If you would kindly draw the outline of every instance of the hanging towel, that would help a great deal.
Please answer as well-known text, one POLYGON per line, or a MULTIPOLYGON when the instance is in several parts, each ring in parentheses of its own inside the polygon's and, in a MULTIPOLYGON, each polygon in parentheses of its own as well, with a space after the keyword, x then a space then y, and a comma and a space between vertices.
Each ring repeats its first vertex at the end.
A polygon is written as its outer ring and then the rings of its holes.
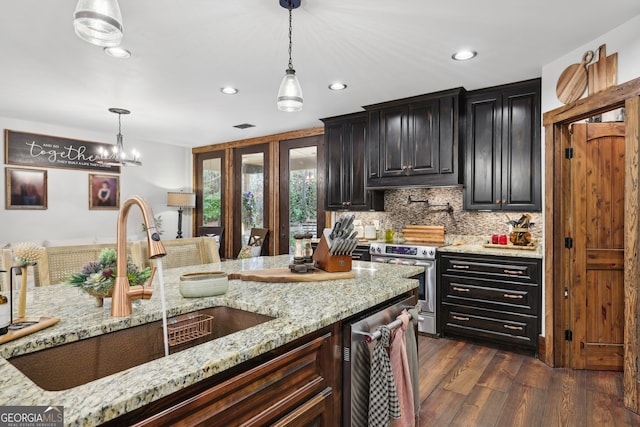
POLYGON ((393 336, 390 346, 390 361, 396 386, 401 413, 401 418, 392 420, 391 425, 395 427, 415 427, 414 395, 407 355, 407 350, 405 338, 405 333, 410 322, 410 319, 407 310, 404 310, 397 318, 402 321, 400 326, 392 332, 393 336))
POLYGON ((416 334, 416 328, 418 323, 420 306, 419 305, 407 311, 411 318, 411 324, 405 332, 405 336, 407 356, 413 389, 414 404, 415 412, 415 424, 419 426, 419 409, 421 405, 419 390, 419 373, 418 348, 416 334))
POLYGON ((389 426, 391 418, 399 418, 401 414, 393 375, 387 350, 390 342, 390 329, 384 325, 377 328, 381 332, 381 336, 376 343, 372 354, 371 365, 370 383, 369 404, 369 421, 368 425, 371 427, 384 427, 389 426))
POLYGON ((360 341, 352 348, 351 367, 352 377, 351 390, 351 427, 367 427, 369 406, 370 374, 371 352, 368 344, 364 341, 360 341))

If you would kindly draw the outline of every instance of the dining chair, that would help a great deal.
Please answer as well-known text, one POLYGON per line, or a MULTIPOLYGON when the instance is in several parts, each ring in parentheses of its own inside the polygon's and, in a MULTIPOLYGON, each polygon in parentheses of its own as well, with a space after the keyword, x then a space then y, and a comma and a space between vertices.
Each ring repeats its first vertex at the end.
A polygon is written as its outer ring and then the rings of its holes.
POLYGON ((0 291, 8 291, 10 286, 10 278, 12 262, 12 251, 5 248, 1 250, 0 257, 0 270, 5 270, 4 272, 0 272, 0 291))
POLYGON ((266 245, 268 238, 269 228, 251 228, 248 240, 246 245, 242 248, 238 254, 238 258, 248 258, 250 257, 266 255, 266 245))
POLYGON ((224 226, 199 226, 198 229, 198 237, 213 237, 218 245, 219 249, 219 255, 221 259, 224 258, 223 249, 223 240, 224 226))
POLYGON ((99 244, 45 247, 42 255, 38 262, 34 267, 34 282, 35 286, 43 286, 65 282, 70 274, 80 271, 84 265, 90 262, 98 260, 101 251, 105 248, 116 248, 116 243, 109 244, 99 244))
MULTIPOLYGON (((184 267, 194 265, 214 263, 220 262, 220 258, 217 244, 215 240, 209 237, 195 237, 191 238, 186 238, 167 240, 162 241, 166 251, 166 256, 162 257, 162 262, 163 268, 171 268, 184 267)), ((146 266, 153 266, 157 261, 148 259, 148 249, 146 241, 139 242, 140 248, 139 252, 142 256, 141 263, 146 266)))

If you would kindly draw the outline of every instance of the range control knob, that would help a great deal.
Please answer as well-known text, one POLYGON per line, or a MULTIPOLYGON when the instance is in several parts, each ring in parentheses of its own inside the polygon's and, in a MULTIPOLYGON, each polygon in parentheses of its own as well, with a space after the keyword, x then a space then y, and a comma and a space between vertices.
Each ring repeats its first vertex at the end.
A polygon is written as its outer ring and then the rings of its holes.
POLYGON ((382 252, 381 247, 377 247, 376 250, 379 254, 380 253, 382 252))
POLYGON ((432 256, 436 255, 435 254, 435 250, 431 249, 429 251, 429 255, 432 256))

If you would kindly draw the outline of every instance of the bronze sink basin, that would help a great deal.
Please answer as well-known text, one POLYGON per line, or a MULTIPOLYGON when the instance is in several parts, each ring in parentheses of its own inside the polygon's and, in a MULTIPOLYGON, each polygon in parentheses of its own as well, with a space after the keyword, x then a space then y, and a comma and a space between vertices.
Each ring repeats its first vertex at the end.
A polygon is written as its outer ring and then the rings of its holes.
MULTIPOLYGON (((165 356, 164 348, 162 320, 150 323, 129 328, 11 358, 8 361, 41 388, 51 391, 65 390, 165 356)), ((213 307, 168 319, 169 326, 187 322, 191 319, 213 317, 212 321, 208 325, 207 335, 198 337, 197 330, 194 338, 175 340, 170 349, 170 355, 205 342, 249 328, 274 319, 273 317, 227 307, 213 307)), ((196 327, 185 330, 181 337, 188 336, 192 333, 191 329, 199 329, 196 327)))

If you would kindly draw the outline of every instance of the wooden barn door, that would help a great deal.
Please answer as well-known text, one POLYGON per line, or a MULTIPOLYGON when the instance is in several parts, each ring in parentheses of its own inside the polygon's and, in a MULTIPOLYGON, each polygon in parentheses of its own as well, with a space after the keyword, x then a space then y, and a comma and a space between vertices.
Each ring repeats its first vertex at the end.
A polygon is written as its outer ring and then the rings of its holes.
POLYGON ((624 351, 624 230, 625 134, 624 123, 584 123, 573 125, 571 172, 571 215, 572 255, 571 282, 568 286, 568 306, 566 322, 570 330, 569 353, 569 366, 578 369, 605 370, 622 370, 624 351))

